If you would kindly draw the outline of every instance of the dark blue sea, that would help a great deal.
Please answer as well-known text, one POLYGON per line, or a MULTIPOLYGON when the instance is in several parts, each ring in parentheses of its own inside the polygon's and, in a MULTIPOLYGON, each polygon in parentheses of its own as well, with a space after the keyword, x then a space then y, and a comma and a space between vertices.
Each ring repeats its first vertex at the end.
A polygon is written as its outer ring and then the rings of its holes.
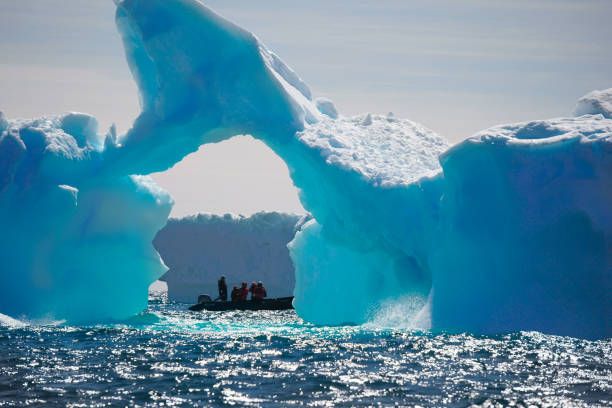
POLYGON ((151 298, 149 310, 127 322, 83 327, 73 327, 50 321, 25 324, 6 322, 0 326, 0 407, 40 406, 49 407, 184 407, 245 406, 287 407, 294 406, 438 406, 458 407, 481 406, 612 406, 612 340, 590 341, 525 332, 494 336, 454 335, 357 326, 319 327, 304 323, 292 312, 189 312, 184 304, 169 303, 160 295, 151 298))

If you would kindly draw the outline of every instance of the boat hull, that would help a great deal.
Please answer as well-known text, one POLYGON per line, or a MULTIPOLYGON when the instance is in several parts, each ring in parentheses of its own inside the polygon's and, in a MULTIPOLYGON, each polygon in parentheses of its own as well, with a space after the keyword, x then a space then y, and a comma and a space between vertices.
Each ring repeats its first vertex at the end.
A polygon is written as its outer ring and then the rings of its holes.
POLYGON ((188 308, 189 310, 196 311, 206 310, 211 311, 248 310, 286 310, 293 309, 293 297, 285 297, 283 298, 257 300, 237 301, 216 301, 202 302, 188 308))

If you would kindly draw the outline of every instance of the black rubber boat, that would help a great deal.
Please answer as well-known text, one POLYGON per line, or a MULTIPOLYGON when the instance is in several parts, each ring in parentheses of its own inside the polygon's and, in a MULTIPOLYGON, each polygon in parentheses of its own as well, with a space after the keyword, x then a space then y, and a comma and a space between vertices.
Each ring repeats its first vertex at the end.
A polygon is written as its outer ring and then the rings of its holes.
POLYGON ((292 300, 293 302, 293 297, 284 297, 282 298, 266 299, 254 301, 253 300, 241 301, 204 301, 189 307, 189 310, 194 311, 199 311, 203 310, 214 311, 245 310, 286 310, 293 309, 292 300))

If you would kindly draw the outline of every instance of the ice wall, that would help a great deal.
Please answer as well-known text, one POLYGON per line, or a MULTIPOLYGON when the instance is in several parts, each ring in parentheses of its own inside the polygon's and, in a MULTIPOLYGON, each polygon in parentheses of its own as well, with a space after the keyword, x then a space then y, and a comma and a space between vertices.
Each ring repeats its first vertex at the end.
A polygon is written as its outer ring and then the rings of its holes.
POLYGON ((351 118, 325 118, 298 133, 304 157, 310 158, 310 165, 302 165, 293 174, 294 181, 301 189, 302 204, 314 215, 315 221, 306 226, 290 246, 292 256, 296 269, 296 289, 294 306, 303 318, 318 323, 362 322, 368 320, 382 303, 409 292, 424 305, 431 286, 431 272, 428 267, 427 254, 431 246, 441 191, 437 156, 448 147, 444 139, 419 124, 390 116, 369 114, 351 118))
POLYGON ((453 330, 496 333, 523 330, 534 330, 579 337, 604 338, 612 335, 612 121, 600 115, 588 115, 575 118, 563 118, 506 125, 486 130, 452 148, 441 157, 446 186, 441 204, 439 234, 432 258, 433 280, 432 327, 453 330))
POLYGON ((171 198, 146 177, 125 175, 108 177, 100 170, 104 168, 103 136, 97 133, 97 121, 89 115, 72 113, 61 116, 31 120, 6 121, 0 114, 0 260, 2 280, 0 287, 0 312, 15 317, 26 316, 30 318, 48 317, 81 321, 128 317, 147 307, 147 286, 166 270, 151 243, 153 236, 163 226, 171 208, 171 198))
POLYGON ((295 283, 295 274, 287 246, 304 223, 310 217, 272 212, 261 212, 248 217, 227 214, 223 216, 207 214, 202 214, 181 219, 170 219, 165 227, 159 231, 153 242, 165 263, 171 269, 161 278, 168 283, 168 299, 188 303, 195 303, 199 294, 207 293, 215 298, 218 292, 217 281, 221 275, 225 275, 229 290, 242 282, 263 281, 269 297, 292 296, 295 283))

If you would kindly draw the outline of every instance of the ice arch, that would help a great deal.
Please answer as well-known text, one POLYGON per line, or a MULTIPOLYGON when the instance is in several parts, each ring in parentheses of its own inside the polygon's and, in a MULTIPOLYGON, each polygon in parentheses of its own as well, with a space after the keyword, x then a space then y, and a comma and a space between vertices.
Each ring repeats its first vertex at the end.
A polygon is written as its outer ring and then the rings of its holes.
POLYGON ((128 317, 146 307, 148 285, 166 270, 150 242, 166 221, 173 200, 144 175, 167 169, 203 144, 217 142, 239 134, 248 134, 263 141, 287 164, 303 204, 316 218, 290 248, 297 272, 296 308, 306 319, 320 323, 363 322, 369 310, 382 299, 411 292, 423 302, 430 288, 431 276, 426 259, 432 236, 430 223, 435 219, 440 192, 438 155, 448 146, 443 139, 416 123, 387 116, 340 117, 329 99, 313 100, 306 83, 252 35, 218 16, 195 0, 117 0, 117 24, 125 46, 127 59, 139 88, 142 112, 126 135, 117 135, 114 127, 105 135, 99 135, 95 118, 76 113, 42 119, 9 121, 0 114, 0 260, 4 282, 0 287, 0 312, 15 316, 39 316, 49 314, 74 321, 128 317), (343 302, 347 286, 359 302, 343 302))
POLYGON ((324 99, 313 100, 309 88, 294 72, 250 33, 221 18, 196 1, 126 0, 118 3, 117 22, 125 46, 128 62, 140 89, 143 111, 110 159, 113 171, 142 174, 165 170, 205 143, 217 142, 239 134, 249 134, 263 141, 287 164, 304 206, 316 219, 291 247, 298 274, 295 306, 304 318, 321 323, 362 322, 381 299, 410 291, 424 300, 429 292, 431 279, 426 255, 431 236, 426 227, 435 218, 440 191, 435 180, 413 183, 440 170, 437 157, 449 146, 444 139, 416 123, 387 116, 339 117, 331 101, 324 99), (361 299, 351 304, 340 302, 332 308, 324 299, 342 298, 342 291, 349 289, 361 299), (411 225, 412 232, 407 234, 403 225, 411 225))
POLYGON ((296 238, 289 248, 296 268, 296 308, 303 318, 318 323, 362 322, 387 299, 411 296, 411 304, 422 304, 432 290, 432 325, 438 328, 491 332, 531 329, 590 337, 611 336, 610 314, 612 293, 610 191, 612 122, 607 118, 609 91, 588 95, 591 110, 576 113, 604 113, 570 119, 533 122, 489 129, 438 157, 449 147, 444 139, 418 124, 388 116, 341 117, 329 99, 314 100, 304 82, 253 35, 226 21, 196 1, 127 0, 118 2, 117 22, 124 41, 128 60, 141 91, 143 112, 112 157, 113 166, 129 174, 163 170, 202 144, 218 141, 244 132, 265 142, 288 166, 304 207, 316 218, 296 238))
POLYGON ((292 255, 298 271, 297 308, 305 318, 319 323, 361 322, 380 299, 411 291, 424 300, 429 290, 431 278, 425 257, 431 235, 425 225, 434 218, 439 192, 437 179, 419 184, 410 183, 440 171, 436 156, 446 148, 446 141, 416 123, 387 116, 340 117, 329 99, 314 100, 304 82, 251 34, 226 21, 195 0, 117 1, 117 24, 125 46, 127 59, 140 90, 142 111, 127 134, 119 136, 113 127, 105 136, 98 133, 96 119, 86 114, 72 113, 56 117, 10 121, 0 114, 0 261, 3 283, 0 287, 0 311, 13 316, 39 316, 48 314, 75 321, 126 317, 145 308, 148 285, 166 270, 150 242, 166 221, 173 200, 144 175, 167 169, 203 144, 217 142, 239 134, 249 134, 263 141, 287 164, 303 204, 316 218, 292 246, 292 255), (360 303, 328 302, 342 297, 347 285, 360 303), (414 229, 407 233, 401 225, 414 220, 414 229))

